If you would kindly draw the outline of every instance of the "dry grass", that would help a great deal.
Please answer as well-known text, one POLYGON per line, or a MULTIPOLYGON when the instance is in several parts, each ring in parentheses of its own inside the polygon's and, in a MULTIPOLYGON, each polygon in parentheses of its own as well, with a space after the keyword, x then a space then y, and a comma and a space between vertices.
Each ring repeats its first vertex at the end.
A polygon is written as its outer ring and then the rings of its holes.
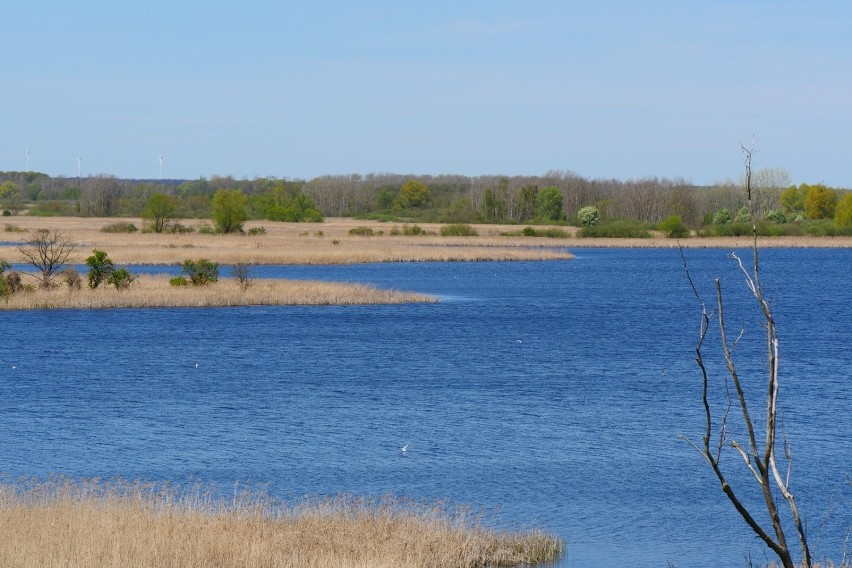
MULTIPOLYGON (((104 233, 100 229, 117 221, 113 218, 85 218, 65 217, 45 218, 21 216, 15 221, 28 232, 16 233, 7 240, 26 241, 32 231, 42 228, 58 230, 73 237, 80 247, 70 261, 80 263, 96 248, 107 251, 111 259, 120 264, 177 264, 188 258, 206 258, 224 264, 338 264, 407 261, 551 260, 573 258, 565 250, 565 239, 526 239, 518 237, 500 237, 499 232, 509 228, 498 226, 479 226, 480 237, 402 236, 389 236, 393 224, 342 219, 332 219, 320 224, 291 223, 260 221, 246 223, 246 229, 262 226, 267 230, 265 235, 216 235, 204 234, 104 233), (348 231, 355 226, 371 226, 376 233, 383 231, 385 235, 371 237, 351 236, 348 231)), ((23 259, 15 248, 0 249, 10 262, 18 262, 23 259)), ((440 225, 422 224, 425 230, 439 232, 440 225)), ((140 219, 126 219, 141 226, 140 219)), ((199 222, 186 222, 192 226, 199 222)))
POLYGON ((168 276, 140 275, 129 288, 121 291, 102 285, 93 291, 85 286, 76 290, 71 289, 63 284, 47 290, 40 289, 30 292, 18 292, 0 301, 0 310, 45 309, 67 308, 78 309, 162 307, 242 306, 255 305, 344 305, 393 304, 419 302, 436 302, 437 298, 417 293, 378 289, 368 285, 272 279, 254 279, 248 289, 242 290, 235 279, 222 279, 218 282, 207 286, 170 286, 168 276))
POLYGON ((78 482, 60 478, 44 482, 34 481, 0 485, 0 566, 20 568, 178 568, 242 567, 333 568, 461 568, 509 566, 552 561, 562 556, 564 543, 559 538, 539 532, 517 533, 498 532, 484 527, 480 520, 464 510, 391 498, 371 500, 348 497, 309 501, 290 508, 257 491, 236 492, 229 498, 199 487, 179 491, 165 485, 117 480, 78 482))

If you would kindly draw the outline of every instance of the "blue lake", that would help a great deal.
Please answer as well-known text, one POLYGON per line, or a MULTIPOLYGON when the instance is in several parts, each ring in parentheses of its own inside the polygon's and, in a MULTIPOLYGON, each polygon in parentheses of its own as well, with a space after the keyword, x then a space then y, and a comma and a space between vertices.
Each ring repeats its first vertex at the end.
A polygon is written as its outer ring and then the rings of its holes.
MULTIPOLYGON (((138 477, 153 480, 262 483, 282 499, 314 494, 400 495, 428 499, 443 498, 493 512, 492 523, 512 529, 542 528, 565 538, 568 553, 559 566, 745 566, 744 554, 765 565, 765 549, 734 512, 702 458, 678 434, 700 441, 703 430, 700 376, 693 360, 700 312, 675 250, 573 249, 576 260, 557 262, 410 263, 324 267, 263 267, 254 275, 361 282, 439 295, 439 304, 366 307, 276 307, 78 311, 0 312, 0 473, 6 476, 138 477)), ((772 249, 762 252, 763 279, 775 311, 781 344, 781 399, 783 426, 794 449, 793 489, 806 520, 815 556, 839 559, 852 521, 852 368, 848 354, 852 332, 852 250, 772 249)), ((688 250, 686 256, 705 300, 713 301, 712 278, 722 277, 729 333, 745 332, 735 352, 751 393, 753 415, 764 418, 764 332, 737 265, 720 250, 688 250)), ((747 500, 758 500, 734 453, 725 462, 747 500)), ((724 369, 715 333, 704 346, 711 371, 721 380, 724 369)), ((732 420, 734 436, 743 441, 743 426, 732 420)))

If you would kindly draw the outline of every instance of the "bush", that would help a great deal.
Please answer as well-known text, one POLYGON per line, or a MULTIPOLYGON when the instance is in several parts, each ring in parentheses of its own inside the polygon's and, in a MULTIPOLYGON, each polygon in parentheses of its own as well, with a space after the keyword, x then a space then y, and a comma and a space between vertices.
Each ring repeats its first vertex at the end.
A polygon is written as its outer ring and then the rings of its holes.
POLYGON ((115 287, 118 291, 128 288, 135 278, 127 268, 120 268, 113 271, 109 276, 107 282, 115 287))
POLYGON ((4 209, 2 212, 2 216, 11 216, 11 212, 8 210, 4 209))
POLYGON ((8 232, 26 232, 26 229, 24 229, 19 226, 12 224, 8 223, 6 224, 5 225, 5 231, 8 232))
POLYGON ((203 234, 209 234, 211 235, 216 233, 214 227, 206 223, 201 223, 197 229, 198 233, 203 234))
POLYGON ((594 206, 587 206, 578 210, 577 217, 581 224, 587 227, 593 226, 599 224, 601 221, 601 215, 599 209, 594 206))
POLYGON ((246 263, 237 262, 232 267, 232 276, 236 279, 238 284, 242 290, 246 290, 251 284, 252 280, 249 267, 246 263))
POLYGON ((135 224, 131 222, 117 222, 107 225, 103 226, 100 230, 101 232, 110 233, 136 233, 139 229, 135 224))
POLYGON ((718 225, 723 225, 731 223, 732 219, 731 214, 729 209, 723 208, 716 213, 713 218, 713 224, 718 225))
POLYGON ((62 272, 62 279, 64 283, 68 285, 69 289, 74 290, 79 290, 81 287, 81 279, 79 274, 76 268, 71 267, 66 269, 62 272))
POLYGON ((478 236, 478 233, 475 228, 467 224, 462 224, 450 224, 441 227, 440 232, 441 236, 478 236))
POLYGON ((95 289, 111 275, 114 269, 113 262, 108 257, 105 251, 95 249, 92 256, 88 257, 85 262, 90 268, 89 272, 87 276, 88 281, 88 285, 91 289, 95 289))
POLYGON ((530 237, 534 237, 537 235, 536 231, 533 227, 527 226, 522 231, 522 235, 525 236, 530 237))
POLYGON ((259 227, 255 227, 248 229, 247 234, 250 236, 254 236, 265 235, 267 232, 265 228, 266 227, 260 226, 259 227))
POLYGON ((634 221, 620 220, 618 221, 613 221, 598 225, 582 227, 577 233, 577 236, 583 238, 650 238, 651 234, 643 224, 634 221))
POLYGON ((670 238, 686 238, 690 236, 690 231, 680 216, 673 215, 666 218, 666 219, 659 223, 658 229, 664 233, 670 238))
POLYGON ((402 231, 403 235, 408 236, 417 236, 424 235, 427 233, 420 226, 415 224, 413 225, 403 224, 402 231))
POLYGON ((195 229, 191 227, 181 224, 180 222, 175 221, 166 225, 163 232, 170 234, 175 234, 192 233, 195 229))
POLYGON ((373 236, 374 233, 372 228, 365 226, 359 226, 353 228, 349 230, 349 234, 356 236, 373 236))
POLYGON ((734 219, 734 223, 746 223, 751 221, 751 215, 747 207, 743 206, 745 207, 740 208, 737 213, 734 219))
POLYGON ((778 225, 782 225, 788 222, 786 215, 784 214, 782 210, 773 210, 767 212, 764 216, 764 220, 778 225))
POLYGON ((196 261, 187 259, 183 262, 182 267, 183 272, 189 277, 190 282, 194 285, 206 285, 218 281, 218 263, 212 262, 206 259, 200 259, 196 261))
POLYGON ((185 276, 182 275, 169 279, 169 284, 172 286, 188 286, 189 283, 185 276))

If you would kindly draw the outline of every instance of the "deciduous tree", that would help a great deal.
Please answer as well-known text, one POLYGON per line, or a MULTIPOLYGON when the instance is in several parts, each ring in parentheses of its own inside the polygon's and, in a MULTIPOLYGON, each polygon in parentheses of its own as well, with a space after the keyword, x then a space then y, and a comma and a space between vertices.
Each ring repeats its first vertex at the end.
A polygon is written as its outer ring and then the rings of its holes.
POLYGON ((224 233, 241 232, 246 218, 245 207, 248 201, 246 194, 240 190, 235 189, 231 190, 224 189, 220 189, 213 195, 213 218, 218 232, 224 233))
POLYGON ((63 266, 75 249, 76 245, 72 237, 55 230, 37 229, 31 239, 19 246, 18 250, 41 274, 41 287, 46 288, 50 287, 52 280, 61 270, 63 266))
POLYGON ((149 197, 142 212, 142 217, 146 222, 148 228, 156 233, 160 233, 165 229, 169 222, 174 219, 176 207, 176 201, 174 197, 159 193, 155 193, 149 197))
POLYGON ((829 219, 834 217, 837 196, 833 190, 821 184, 811 186, 804 200, 806 214, 809 219, 829 219))

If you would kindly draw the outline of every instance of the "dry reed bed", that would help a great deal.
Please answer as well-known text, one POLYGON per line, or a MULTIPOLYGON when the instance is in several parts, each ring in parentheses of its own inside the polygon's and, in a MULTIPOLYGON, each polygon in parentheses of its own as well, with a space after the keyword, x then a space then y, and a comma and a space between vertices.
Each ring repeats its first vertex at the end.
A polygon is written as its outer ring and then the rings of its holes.
POLYGON ((234 491, 232 498, 202 487, 178 490, 168 485, 118 480, 79 482, 61 478, 44 481, 31 480, 0 485, 0 565, 18 568, 205 568, 270 567, 293 568, 461 568, 513 566, 552 561, 562 556, 564 545, 560 538, 540 532, 503 532, 484 527, 481 518, 464 509, 388 497, 374 500, 350 497, 309 500, 290 507, 256 491, 234 491))
POLYGON ((271 279, 255 279, 247 289, 242 289, 234 279, 222 279, 216 283, 204 286, 170 286, 168 276, 139 275, 128 289, 119 291, 114 288, 103 285, 94 290, 84 286, 75 290, 63 285, 52 288, 12 294, 7 300, 0 300, 0 310, 49 309, 69 308, 74 309, 170 307, 248 306, 253 305, 345 305, 394 304, 420 302, 438 302, 435 297, 409 292, 379 289, 367 285, 326 282, 271 279))
MULTIPOLYGON (((237 262, 253 264, 335 264, 413 261, 551 260, 573 258, 570 254, 557 248, 565 246, 565 239, 528 239, 496 236, 500 227, 482 226, 481 237, 391 236, 392 224, 341 219, 335 219, 319 224, 307 224, 258 221, 246 223, 246 229, 264 226, 266 235, 220 235, 202 234, 104 233, 100 228, 121 221, 133 222, 140 228, 143 223, 138 219, 90 218, 42 218, 21 216, 10 221, 24 231, 4 233, 5 240, 25 241, 34 230, 42 228, 60 231, 71 236, 80 247, 70 261, 80 263, 96 248, 107 251, 111 259, 122 264, 177 264, 188 258, 205 258, 228 265, 237 262), (367 237, 349 235, 349 230, 357 226, 368 226, 386 234, 367 237)), ((0 250, 8 261, 20 262, 23 258, 14 247, 0 250)), ((441 225, 423 224, 423 229, 438 233, 441 225)), ((195 226, 199 221, 186 221, 188 225, 195 226)))

